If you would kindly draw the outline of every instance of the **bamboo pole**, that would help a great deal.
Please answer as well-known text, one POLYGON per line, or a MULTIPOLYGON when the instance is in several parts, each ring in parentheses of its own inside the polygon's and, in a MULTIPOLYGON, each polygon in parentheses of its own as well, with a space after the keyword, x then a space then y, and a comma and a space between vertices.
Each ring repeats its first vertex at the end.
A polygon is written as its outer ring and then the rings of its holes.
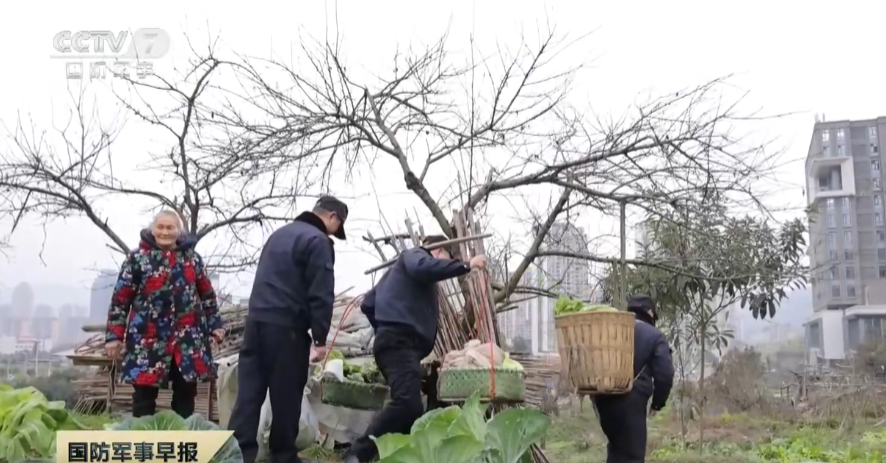
MULTIPOLYGON (((492 236, 492 234, 481 235, 464 237, 453 239, 438 243, 437 243, 424 247, 428 250, 432 250, 452 245, 476 240, 480 240, 488 238, 492 236)), ((364 272, 365 276, 371 274, 389 267, 395 263, 397 259, 393 259, 383 263, 364 272)))

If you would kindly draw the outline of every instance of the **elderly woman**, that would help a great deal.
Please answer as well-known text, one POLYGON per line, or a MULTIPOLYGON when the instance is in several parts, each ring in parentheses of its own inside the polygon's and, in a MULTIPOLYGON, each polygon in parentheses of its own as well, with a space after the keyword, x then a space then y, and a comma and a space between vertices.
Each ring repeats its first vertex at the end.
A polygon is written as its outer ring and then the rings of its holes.
POLYGON ((140 246, 131 252, 122 266, 114 291, 109 311, 105 347, 110 358, 123 357, 121 367, 122 381, 133 385, 132 410, 135 417, 155 414, 159 389, 172 385, 172 410, 186 418, 194 413, 197 383, 211 378, 216 374, 211 351, 211 338, 220 343, 225 334, 214 291, 205 271, 204 263, 194 249, 197 240, 182 238, 180 217, 174 211, 162 211, 156 216, 150 229, 142 230, 140 246))

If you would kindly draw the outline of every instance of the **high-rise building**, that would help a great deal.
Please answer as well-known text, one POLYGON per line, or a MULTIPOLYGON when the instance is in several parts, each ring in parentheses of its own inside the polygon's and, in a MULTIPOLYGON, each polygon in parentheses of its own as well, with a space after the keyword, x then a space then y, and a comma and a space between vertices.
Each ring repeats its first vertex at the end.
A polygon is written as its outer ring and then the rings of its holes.
MULTIPOLYGON (((566 295, 574 299, 590 302, 593 298, 591 278, 591 263, 585 259, 566 256, 545 256, 538 260, 538 271, 535 276, 536 286, 556 294, 566 295)), ((553 250, 567 253, 588 254, 588 237, 582 230, 569 222, 555 222, 551 228, 541 247, 545 250, 553 250)), ((554 307, 557 299, 544 297, 538 301, 536 332, 533 336, 533 351, 546 352, 557 352, 554 307)))
POLYGON ((806 193, 810 211, 808 252, 813 273, 811 280, 814 312, 832 309, 841 309, 860 304, 886 304, 886 225, 884 203, 882 146, 886 139, 886 116, 871 120, 823 122, 816 120, 805 165, 806 177, 806 193))
POLYGON ((90 297, 89 320, 92 323, 100 323, 106 321, 111 300, 119 271, 109 269, 101 270, 92 285, 90 297))
MULTIPOLYGON (((512 351, 531 351, 532 330, 531 313, 533 306, 537 304, 538 296, 517 293, 511 296, 511 300, 515 302, 516 308, 498 315, 497 320, 500 334, 508 341, 512 351)), ((519 287, 532 287, 534 271, 530 268, 526 270, 521 277, 519 287)))

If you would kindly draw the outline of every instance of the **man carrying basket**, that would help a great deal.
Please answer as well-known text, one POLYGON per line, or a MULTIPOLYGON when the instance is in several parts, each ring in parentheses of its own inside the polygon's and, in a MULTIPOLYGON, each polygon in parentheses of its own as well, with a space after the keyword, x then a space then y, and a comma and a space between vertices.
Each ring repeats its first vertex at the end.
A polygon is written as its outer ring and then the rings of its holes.
POLYGON ((433 351, 438 327, 438 294, 437 283, 469 273, 474 268, 485 268, 486 261, 483 255, 474 256, 468 264, 452 258, 453 252, 445 247, 429 250, 425 248, 448 240, 444 235, 428 236, 420 246, 402 252, 392 267, 365 296, 361 308, 376 331, 373 349, 376 362, 390 389, 391 401, 371 422, 365 435, 355 441, 344 461, 348 463, 369 462, 377 455, 377 448, 369 436, 379 436, 390 433, 409 433, 413 424, 424 412, 421 394, 422 369, 421 361, 433 351))
POLYGON ((634 370, 635 380, 629 393, 622 395, 598 395, 594 399, 601 426, 609 441, 607 448, 607 463, 643 463, 645 459, 647 439, 647 407, 649 416, 653 416, 665 406, 672 388, 674 372, 671 351, 664 336, 654 327, 657 320, 654 302, 647 295, 635 295, 628 300, 628 311, 634 313, 636 318, 634 340, 634 370))

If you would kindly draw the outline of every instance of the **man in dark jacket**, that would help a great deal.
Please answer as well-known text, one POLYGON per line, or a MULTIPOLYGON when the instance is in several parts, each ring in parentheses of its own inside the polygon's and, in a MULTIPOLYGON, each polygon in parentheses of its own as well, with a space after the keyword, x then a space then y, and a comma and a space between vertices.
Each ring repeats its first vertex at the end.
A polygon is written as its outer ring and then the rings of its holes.
POLYGON ((425 247, 445 241, 445 236, 431 236, 423 241, 423 247, 417 247, 401 253, 396 262, 365 297, 361 308, 375 329, 376 334, 373 349, 376 362, 390 387, 391 401, 371 422, 364 436, 354 441, 344 463, 369 462, 377 455, 377 449, 370 436, 379 436, 390 433, 409 433, 412 425, 424 412, 421 394, 422 369, 420 362, 433 351, 438 327, 438 294, 437 283, 469 273, 472 268, 486 268, 485 256, 475 256, 466 264, 452 258, 453 253, 447 247, 428 251, 425 247))
POLYGON ((635 295, 628 300, 628 311, 635 313, 634 368, 635 380, 631 392, 623 395, 599 395, 594 400, 601 426, 609 441, 607 448, 607 463, 643 463, 645 459, 647 439, 647 407, 650 407, 649 416, 653 416, 666 405, 673 382, 674 371, 670 349, 665 338, 655 327, 656 319, 655 306, 650 297, 643 295, 635 295))
POLYGON ((345 240, 344 224, 348 215, 348 206, 332 196, 324 196, 318 200, 312 212, 303 212, 295 220, 272 233, 265 244, 257 268, 251 294, 243 341, 239 355, 238 375, 239 389, 229 424, 242 451, 245 463, 254 463, 258 450, 257 437, 261 408, 269 391, 272 413, 269 447, 273 463, 300 463, 295 445, 301 408, 301 402, 308 375, 312 338, 316 356, 324 356, 332 317, 334 294, 334 248, 330 235, 345 240))

